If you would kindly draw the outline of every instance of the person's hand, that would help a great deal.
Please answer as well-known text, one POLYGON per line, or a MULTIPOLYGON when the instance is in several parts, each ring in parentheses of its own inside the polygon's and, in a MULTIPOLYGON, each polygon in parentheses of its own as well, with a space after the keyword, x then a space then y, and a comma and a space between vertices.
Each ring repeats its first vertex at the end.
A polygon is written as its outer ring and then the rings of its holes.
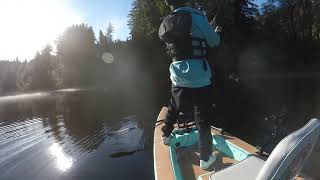
POLYGON ((220 33, 222 31, 222 27, 220 26, 216 26, 215 31, 215 32, 220 33))

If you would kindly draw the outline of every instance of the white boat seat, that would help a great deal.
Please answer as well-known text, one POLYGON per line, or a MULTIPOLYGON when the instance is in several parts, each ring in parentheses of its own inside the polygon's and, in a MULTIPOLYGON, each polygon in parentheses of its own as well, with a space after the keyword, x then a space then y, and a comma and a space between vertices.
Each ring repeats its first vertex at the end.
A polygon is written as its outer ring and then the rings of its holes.
POLYGON ((265 163, 265 161, 257 157, 253 156, 250 157, 233 165, 228 167, 228 168, 222 170, 210 175, 209 179, 212 180, 255 180, 255 179, 265 163))
POLYGON ((268 158, 264 166, 261 170, 258 175, 257 180, 264 180, 287 179, 295 179, 300 172, 304 164, 312 152, 319 139, 320 129, 320 119, 312 119, 304 126, 286 137, 277 145, 268 158))
POLYGON ((306 125, 284 138, 275 148, 272 152, 266 162, 256 157, 250 157, 236 164, 215 173, 210 176, 210 180, 227 180, 231 179, 244 180, 249 180, 253 179, 260 180, 268 180, 289 179, 293 179, 298 176, 303 165, 310 155, 317 142, 319 138, 320 130, 320 120, 316 119, 311 119, 306 125))

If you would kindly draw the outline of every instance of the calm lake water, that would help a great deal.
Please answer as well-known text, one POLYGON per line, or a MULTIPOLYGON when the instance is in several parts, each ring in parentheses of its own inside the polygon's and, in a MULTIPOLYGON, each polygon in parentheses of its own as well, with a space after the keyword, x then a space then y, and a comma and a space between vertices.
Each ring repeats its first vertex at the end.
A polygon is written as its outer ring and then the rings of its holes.
POLYGON ((137 110, 139 104, 130 104, 125 97, 121 96, 115 101, 114 96, 104 92, 80 91, 66 91, 46 93, 37 93, 28 95, 0 98, 0 179, 7 180, 33 179, 31 180, 60 179, 153 179, 152 132, 152 127, 155 120, 154 114, 137 110))
MULTIPOLYGON (((128 89, 110 92, 106 90, 97 91, 73 89, 42 93, 36 93, 24 95, 0 97, 0 180, 22 180, 26 179, 39 180, 79 180, 90 179, 94 180, 107 179, 134 179, 147 180, 154 179, 153 172, 153 158, 152 151, 154 123, 161 107, 168 102, 168 93, 153 91, 147 88, 143 92, 138 87, 136 90, 128 89)), ((255 145, 259 143, 259 137, 266 133, 263 118, 271 114, 285 111, 288 115, 288 132, 302 126, 311 118, 316 116, 319 109, 320 96, 317 80, 293 80, 274 78, 263 79, 250 79, 242 82, 240 87, 235 86, 216 93, 217 106, 216 117, 219 125, 224 127, 233 133, 255 145)))

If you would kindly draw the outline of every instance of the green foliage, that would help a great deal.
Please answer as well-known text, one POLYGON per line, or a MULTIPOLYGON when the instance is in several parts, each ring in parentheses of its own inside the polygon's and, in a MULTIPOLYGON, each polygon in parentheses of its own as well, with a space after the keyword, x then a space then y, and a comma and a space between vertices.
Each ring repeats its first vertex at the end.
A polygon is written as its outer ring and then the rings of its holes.
POLYGON ((111 44, 113 42, 113 38, 114 28, 112 24, 110 23, 109 23, 106 29, 106 35, 105 35, 107 43, 111 44))
POLYGON ((25 62, 22 64, 17 72, 18 76, 16 82, 17 86, 21 91, 40 90, 48 90, 55 89, 57 86, 53 75, 54 69, 53 65, 56 60, 55 56, 51 55, 52 49, 52 47, 48 45, 41 52, 36 54, 35 58, 28 63, 25 62))
POLYGON ((317 40, 319 36, 319 6, 317 1, 309 0, 269 0, 263 7, 264 14, 263 14, 265 22, 264 27, 267 29, 273 26, 272 31, 276 28, 278 29, 274 35, 278 37, 286 37, 282 40, 285 40, 291 43, 294 41, 308 41, 317 40))
POLYGON ((16 85, 18 90, 23 91, 25 91, 29 89, 30 88, 30 84, 31 80, 29 79, 30 77, 26 74, 28 73, 27 70, 27 65, 28 65, 27 61, 24 61, 19 67, 17 71, 16 85))
POLYGON ((2 93, 11 92, 15 92, 17 89, 16 82, 15 84, 17 77, 17 72, 20 66, 22 66, 22 64, 17 58, 16 60, 12 62, 8 61, 0 61, 0 94, 2 93))
POLYGON ((130 11, 129 18, 130 16, 129 23, 128 23, 131 30, 131 37, 134 39, 140 38, 157 39, 158 35, 158 28, 161 22, 161 18, 166 15, 169 11, 169 10, 166 6, 163 0, 134 0, 132 6, 132 10, 130 11))
POLYGON ((52 49, 51 46, 46 46, 41 52, 41 54, 36 55, 36 57, 28 64, 30 69, 29 73, 31 82, 30 81, 31 90, 33 90, 54 89, 55 87, 54 82, 52 76, 52 69, 53 71, 52 64, 51 66, 53 60, 54 62, 54 58, 51 54, 52 49))
POLYGON ((268 0, 267 2, 263 4, 262 11, 263 11, 263 15, 260 19, 261 23, 262 23, 264 28, 263 29, 264 34, 268 36, 270 38, 276 39, 277 38, 281 38, 281 36, 274 36, 274 34, 279 34, 281 29, 281 24, 278 18, 279 16, 279 10, 277 9, 276 0, 268 0))
POLYGON ((112 38, 113 28, 112 24, 108 24, 106 35, 104 35, 101 30, 99 36, 99 41, 96 41, 92 28, 85 24, 83 24, 70 26, 56 41, 57 47, 57 51, 55 55, 52 51, 52 47, 48 45, 41 52, 37 52, 34 58, 30 61, 21 62, 17 60, 13 62, 7 61, 0 61, 0 94, 4 93, 20 91, 52 90, 57 88, 78 87, 90 87, 105 86, 110 79, 111 69, 109 69, 113 66, 102 61, 101 57, 104 52, 110 52, 115 43, 112 38))
POLYGON ((107 49, 107 46, 108 42, 107 38, 100 29, 99 34, 99 39, 98 43, 99 47, 101 47, 103 49, 107 49))
POLYGON ((314 18, 313 33, 313 37, 318 40, 320 39, 320 1, 314 1, 313 4, 312 13, 314 14, 314 18))
POLYGON ((72 87, 87 86, 91 85, 92 81, 92 72, 89 70, 93 70, 94 65, 97 60, 96 56, 97 52, 94 33, 91 27, 82 23, 81 25, 74 25, 71 27, 69 27, 57 41, 57 54, 59 58, 63 65, 63 85, 67 87, 72 87))

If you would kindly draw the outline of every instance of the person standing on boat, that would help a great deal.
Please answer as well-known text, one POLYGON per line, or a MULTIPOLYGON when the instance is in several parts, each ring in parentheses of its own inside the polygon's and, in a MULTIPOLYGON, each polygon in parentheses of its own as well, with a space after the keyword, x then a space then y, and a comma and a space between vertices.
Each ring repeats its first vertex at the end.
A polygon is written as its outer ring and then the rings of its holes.
POLYGON ((212 100, 213 86, 211 82, 211 71, 207 59, 208 48, 217 47, 220 43, 220 35, 216 32, 219 28, 213 29, 204 13, 191 7, 189 0, 165 0, 172 11, 168 16, 164 18, 159 29, 159 38, 166 43, 168 53, 173 61, 169 68, 170 74, 170 78, 172 82, 171 97, 166 118, 164 127, 162 128, 163 134, 162 139, 164 144, 169 145, 170 135, 174 128, 179 112, 192 112, 196 106, 199 118, 197 125, 199 134, 200 168, 206 169, 215 162, 216 157, 212 152, 211 118, 212 110, 212 100))

